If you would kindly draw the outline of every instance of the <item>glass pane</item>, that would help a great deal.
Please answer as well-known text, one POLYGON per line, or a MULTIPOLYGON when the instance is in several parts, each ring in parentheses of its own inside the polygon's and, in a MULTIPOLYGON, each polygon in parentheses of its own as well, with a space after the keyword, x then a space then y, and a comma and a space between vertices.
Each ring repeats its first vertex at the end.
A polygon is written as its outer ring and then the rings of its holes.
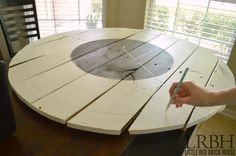
POLYGON ((90 29, 99 27, 98 26, 98 22, 101 21, 102 21, 102 1, 100 0, 80 0, 81 5, 80 8, 80 17, 82 24, 81 22, 81 27, 86 29, 86 28, 90 29))
POLYGON ((55 30, 54 25, 54 21, 40 21, 39 24, 41 38, 51 35, 56 33, 55 30))
POLYGON ((79 3, 78 5, 79 1, 77 0, 54 0, 54 5, 55 19, 60 20, 78 20, 79 18, 79 13, 78 11, 79 7, 79 3))
POLYGON ((78 30, 79 28, 79 22, 77 21, 69 21, 61 20, 57 20, 56 23, 57 33, 65 32, 67 31, 78 30))
POLYGON ((102 28, 102 0, 36 0, 36 4, 38 16, 39 25, 40 29, 41 37, 43 37, 56 33, 68 31, 81 29, 102 28))
POLYGON ((39 21, 41 20, 52 19, 50 20, 54 19, 53 10, 53 5, 52 0, 36 0, 36 4, 37 12, 38 19, 39 21))
POLYGON ((181 0, 177 1, 173 0, 172 1, 158 0, 147 0, 147 6, 145 20, 145 29, 151 29, 158 30, 166 33, 168 32, 174 36, 180 38, 188 40, 196 44, 215 50, 218 56, 223 56, 224 59, 228 57, 233 46, 236 35, 236 4, 232 3, 212 1, 208 0, 181 0))

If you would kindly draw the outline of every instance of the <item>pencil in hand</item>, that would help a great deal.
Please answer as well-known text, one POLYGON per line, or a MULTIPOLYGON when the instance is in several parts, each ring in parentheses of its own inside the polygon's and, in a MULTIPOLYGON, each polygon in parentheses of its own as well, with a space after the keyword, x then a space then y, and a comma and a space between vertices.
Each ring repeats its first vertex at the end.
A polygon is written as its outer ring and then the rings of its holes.
POLYGON ((173 101, 173 99, 175 99, 183 82, 184 79, 189 69, 190 68, 186 68, 181 78, 176 87, 172 96, 171 96, 168 104, 166 110, 167 111, 173 101))

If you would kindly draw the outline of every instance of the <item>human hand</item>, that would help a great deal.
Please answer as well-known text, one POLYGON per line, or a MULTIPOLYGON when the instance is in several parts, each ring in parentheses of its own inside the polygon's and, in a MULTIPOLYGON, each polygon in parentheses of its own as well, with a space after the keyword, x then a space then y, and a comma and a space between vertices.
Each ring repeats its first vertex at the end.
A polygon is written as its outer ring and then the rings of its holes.
MULTIPOLYGON (((182 107, 183 104, 188 104, 196 106, 207 106, 211 105, 211 100, 213 92, 208 91, 208 90, 197 85, 192 82, 183 82, 180 88, 176 97, 177 98, 172 99, 172 103, 175 104, 176 104, 177 109, 178 107, 182 107)), ((172 97, 173 94, 175 89, 176 88, 178 83, 173 83, 169 90, 170 97, 172 97)))

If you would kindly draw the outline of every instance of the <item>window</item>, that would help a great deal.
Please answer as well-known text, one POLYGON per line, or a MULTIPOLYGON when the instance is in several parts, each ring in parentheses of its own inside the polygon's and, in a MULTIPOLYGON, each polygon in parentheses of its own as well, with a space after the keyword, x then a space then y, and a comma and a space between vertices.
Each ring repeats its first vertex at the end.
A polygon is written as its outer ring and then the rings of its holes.
POLYGON ((103 11, 104 5, 103 0, 36 0, 36 4, 39 24, 39 26, 41 37, 44 37, 53 34, 68 31, 81 29, 102 28, 103 26, 103 11))
POLYGON ((212 49, 216 51, 216 55, 222 58, 227 61, 233 46, 236 34, 236 6, 235 1, 233 4, 233 0, 167 0, 147 0, 146 12, 145 17, 145 28, 157 30, 168 33, 180 38, 186 39, 198 45, 212 49))

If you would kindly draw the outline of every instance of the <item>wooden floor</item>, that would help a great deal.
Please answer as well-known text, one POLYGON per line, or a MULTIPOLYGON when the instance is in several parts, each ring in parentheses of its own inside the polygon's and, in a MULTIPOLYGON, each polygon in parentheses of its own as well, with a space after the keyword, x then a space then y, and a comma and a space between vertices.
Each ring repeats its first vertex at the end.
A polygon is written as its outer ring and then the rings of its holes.
POLYGON ((17 130, 15 134, 10 138, 4 142, 0 142, 0 155, 5 156, 49 156, 47 155, 54 156, 94 156, 118 156, 123 149, 127 146, 132 137, 126 132, 119 136, 113 136, 91 133, 72 129, 67 127, 63 125, 50 120, 44 117, 32 110, 20 101, 14 96, 14 106, 13 104, 16 121, 17 130))
MULTIPOLYGON (((200 125, 200 128, 197 134, 202 134, 210 135, 208 134, 221 135, 234 135, 234 140, 233 145, 236 149, 236 120, 234 120, 230 118, 220 114, 218 114, 216 115, 200 125)), ((196 142, 196 138, 195 137, 192 143, 193 144, 197 143, 196 142)))
MULTIPOLYGON (((214 135, 218 136, 223 135, 225 138, 225 140, 229 140, 229 135, 233 135, 233 147, 236 153, 236 120, 230 118, 220 114, 217 114, 208 120, 197 126, 196 133, 194 134, 193 135, 189 142, 189 146, 192 147, 197 147, 198 142, 197 135, 202 135, 206 137, 205 145, 209 145, 210 143, 209 135, 214 135)), ((191 154, 187 154, 183 153, 183 156, 192 156, 191 154)), ((225 143, 226 145, 224 146, 229 146, 229 144, 225 143)))

